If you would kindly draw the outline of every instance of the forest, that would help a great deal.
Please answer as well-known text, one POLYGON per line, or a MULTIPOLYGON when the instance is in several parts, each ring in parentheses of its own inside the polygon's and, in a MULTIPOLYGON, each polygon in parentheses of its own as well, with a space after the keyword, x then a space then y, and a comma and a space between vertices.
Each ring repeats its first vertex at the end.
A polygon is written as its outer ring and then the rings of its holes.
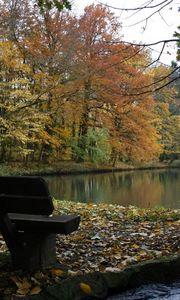
POLYGON ((68 160, 72 160, 76 162, 90 161, 95 162, 106 162, 115 165, 117 161, 128 162, 141 162, 158 160, 162 154, 180 153, 179 139, 180 121, 179 103, 180 99, 180 80, 174 81, 179 69, 175 62, 171 67, 160 64, 155 66, 152 62, 151 53, 140 45, 130 45, 122 42, 121 24, 116 16, 105 6, 99 4, 87 6, 82 15, 78 16, 71 11, 41 10, 28 0, 10 1, 2 0, 0 4, 0 28, 1 32, 0 45, 0 84, 1 88, 0 101, 0 162, 46 162, 68 160))

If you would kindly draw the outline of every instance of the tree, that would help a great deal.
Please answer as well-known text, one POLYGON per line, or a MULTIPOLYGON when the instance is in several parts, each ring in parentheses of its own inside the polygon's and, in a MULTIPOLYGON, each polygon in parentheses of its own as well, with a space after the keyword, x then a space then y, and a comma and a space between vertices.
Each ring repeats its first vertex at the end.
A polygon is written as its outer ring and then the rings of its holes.
MULTIPOLYGON (((149 22, 151 22, 151 20, 154 15, 158 15, 161 20, 165 23, 167 23, 162 14, 166 7, 166 9, 172 10, 172 5, 176 3, 175 2, 174 0, 166 0, 162 1, 155 1, 145 2, 140 5, 123 7, 108 5, 110 4, 100 2, 103 6, 108 7, 112 9, 120 12, 122 18, 123 14, 125 14, 129 13, 128 19, 131 20, 135 15, 138 21, 133 23, 133 22, 129 24, 130 25, 126 27, 132 27, 138 24, 140 24, 143 31, 145 31, 149 22), (142 11, 143 13, 143 18, 142 15, 142 11), (139 20, 138 18, 139 15, 139 20)), ((130 42, 119 40, 118 43, 123 43, 132 45, 141 46, 142 50, 147 49, 153 50, 152 49, 152 47, 157 45, 161 46, 159 53, 156 58, 152 60, 150 64, 153 65, 161 64, 160 60, 162 56, 162 55, 165 51, 167 49, 166 46, 177 43, 179 46, 179 34, 176 32, 172 38, 168 39, 163 39, 149 43, 135 42, 130 42)), ((147 90, 147 93, 152 92, 153 92, 156 87, 154 84, 147 90)), ((179 73, 177 77, 178 78, 173 78, 174 81, 179 79, 179 73)), ((171 81, 170 81, 165 84, 171 84, 171 81)), ((159 89, 164 87, 163 85, 160 87, 157 88, 159 89)), ((147 68, 151 65, 147 64, 147 68)), ((170 71, 169 76, 170 77, 171 76, 171 72, 170 71)), ((179 51, 178 49, 178 54, 176 55, 179 55, 179 51)), ((178 71, 179 69, 180 67, 178 67, 178 71)), ((180 7, 179 10, 180 12, 180 7)))
MULTIPOLYGON (((9 68, 8 61, 3 64, 3 70, 7 68, 11 77, 10 82, 15 78, 18 83, 16 87, 16 96, 13 103, 13 111, 22 121, 20 127, 26 138, 24 144, 19 141, 10 145, 6 132, 6 149, 10 148, 15 151, 15 145, 21 145, 21 153, 33 153, 30 158, 45 161, 53 159, 67 159, 100 161, 109 159, 113 165, 117 160, 132 161, 150 160, 158 156, 161 150, 158 133, 153 119, 156 119, 154 95, 151 91, 155 83, 158 88, 166 84, 165 79, 154 75, 151 68, 146 67, 152 63, 147 51, 143 50, 141 46, 129 45, 119 42, 121 33, 121 26, 115 16, 108 8, 101 5, 91 5, 87 7, 82 15, 78 17, 66 12, 58 12, 54 10, 45 10, 40 12, 38 8, 33 6, 26 0, 14 0, 1 3, 2 12, 0 17, 1 21, 2 43, 8 42, 16 53, 15 66, 9 68), (23 73, 17 70, 16 64, 29 70, 23 73), (28 119, 28 126, 23 127, 23 114, 28 119), (36 127, 36 134, 32 134, 30 129, 36 127), (23 87, 21 80, 26 80, 27 84, 23 87), (38 113, 39 119, 32 119, 38 113), (29 92, 29 98, 25 95, 29 92)), ((6 117, 7 123, 11 123, 8 105, 12 88, 4 88, 4 93, 9 92, 2 100, 2 106, 6 106, 6 117)), ((2 73, 2 83, 7 81, 5 73, 2 73)), ((11 157, 17 156, 16 152, 11 157)))
POLYGON ((14 43, 19 50, 23 57, 24 61, 30 65, 32 70, 32 88, 37 97, 33 104, 36 107, 43 113, 49 112, 49 118, 51 121, 51 127, 48 123, 45 129, 47 137, 51 137, 48 143, 42 144, 40 158, 43 159, 48 159, 49 155, 59 147, 61 147, 61 137, 63 130, 59 130, 59 126, 63 126, 63 115, 62 117, 65 94, 67 98, 70 91, 68 86, 65 90, 64 85, 67 80, 67 73, 69 77, 69 69, 72 63, 72 58, 71 54, 73 49, 70 44, 71 40, 66 39, 70 31, 68 28, 71 23, 71 31, 73 34, 73 18, 67 19, 64 14, 54 11, 50 12, 46 11, 40 14, 39 10, 35 7, 32 7, 27 0, 18 1, 14 0, 14 5, 11 5, 10 1, 2 4, 2 10, 5 14, 1 14, 1 21, 2 31, 6 37, 14 43), (46 99, 44 99, 42 104, 41 94, 43 95, 46 94, 46 99), (24 22, 27 26, 22 26, 22 17, 24 22), (10 24, 14 24, 13 28, 10 24))
MULTIPOLYGON (((180 32, 175 32, 174 36, 177 37, 178 41, 177 39, 177 48, 178 46, 177 55, 177 59, 179 62, 180 58, 180 32)), ((180 26, 178 26, 178 30, 180 30, 180 26)))
POLYGON ((41 95, 34 94, 32 87, 32 71, 31 66, 23 62, 23 58, 17 47, 11 42, 5 41, 0 43, 0 63, 1 67, 0 80, 2 91, 0 98, 0 129, 1 133, 0 156, 0 160, 4 161, 12 159, 25 159, 29 155, 34 155, 35 149, 45 138, 47 142, 47 136, 44 136, 44 125, 48 122, 48 114, 43 113, 36 107, 32 105, 38 96, 42 100, 46 99, 46 95, 41 95))
MULTIPOLYGON (((178 140, 179 130, 179 117, 177 114, 177 98, 178 92, 175 85, 176 81, 171 85, 167 85, 162 89, 158 90, 155 94, 155 116, 156 114, 155 124, 157 131, 159 135, 159 141, 163 148, 163 156, 167 154, 173 154, 179 152, 179 144, 178 140)), ((157 67, 152 70, 153 76, 155 81, 165 85, 169 78, 165 76, 169 74, 169 68, 162 66, 157 67)), ((172 76, 176 76, 173 72, 172 76)))
POLYGON ((91 5, 85 9, 85 13, 80 18, 77 26, 79 29, 79 47, 76 51, 77 55, 77 64, 74 69, 74 83, 78 88, 77 92, 75 96, 80 103, 79 107, 81 111, 80 120, 79 124, 76 124, 76 133, 78 137, 78 148, 81 149, 81 159, 84 159, 87 152, 87 136, 89 128, 94 127, 94 128, 103 127, 107 129, 109 133, 109 139, 114 151, 120 154, 127 152, 127 157, 131 157, 131 159, 145 159, 146 155, 142 155, 142 152, 153 156, 157 150, 157 145, 155 146, 156 135, 151 125, 147 120, 151 118, 151 112, 153 108, 153 100, 151 96, 132 96, 150 79, 147 73, 143 73, 145 61, 147 62, 146 53, 137 54, 140 52, 139 47, 125 45, 116 43, 119 36, 120 25, 115 17, 108 9, 98 5, 97 6, 91 5), (143 138, 139 138, 141 134, 145 137, 143 143, 143 138), (138 148, 141 153, 138 158, 138 148), (151 144, 151 153, 149 153, 150 149, 151 144))

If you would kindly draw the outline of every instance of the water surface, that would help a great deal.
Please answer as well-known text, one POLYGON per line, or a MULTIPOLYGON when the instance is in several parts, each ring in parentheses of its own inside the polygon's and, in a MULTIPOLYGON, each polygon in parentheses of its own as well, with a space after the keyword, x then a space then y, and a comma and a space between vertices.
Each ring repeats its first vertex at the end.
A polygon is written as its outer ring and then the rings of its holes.
POLYGON ((180 282, 174 282, 176 283, 169 284, 163 285, 165 284, 153 284, 145 285, 135 289, 132 289, 126 292, 111 297, 106 300, 166 300, 180 300, 180 282))
POLYGON ((74 175, 52 176, 46 176, 45 178, 49 185, 51 194, 57 199, 74 201, 79 202, 106 203, 117 204, 125 206, 134 205, 143 208, 149 208, 163 206, 161 207, 180 209, 180 169, 174 169, 164 170, 142 170, 136 171, 116 172, 74 175))

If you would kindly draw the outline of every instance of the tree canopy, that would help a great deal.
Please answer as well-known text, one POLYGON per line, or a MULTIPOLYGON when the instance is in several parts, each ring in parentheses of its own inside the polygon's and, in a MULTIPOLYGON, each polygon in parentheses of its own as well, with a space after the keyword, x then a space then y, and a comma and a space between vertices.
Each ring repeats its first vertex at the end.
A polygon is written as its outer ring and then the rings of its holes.
POLYGON ((119 43, 121 36, 121 25, 116 17, 108 7, 99 4, 87 6, 81 16, 76 16, 68 11, 46 10, 42 12, 26 0, 14 0, 14 5, 9 1, 0 2, 1 13, 0 18, 1 35, 0 60, 1 67, 0 76, 0 83, 2 90, 0 98, 0 128, 2 138, 0 148, 0 155, 1 161, 17 160, 46 161, 62 159, 105 161, 114 164, 119 160, 126 161, 144 161, 157 159, 162 151, 178 152, 177 134, 179 123, 179 116, 171 111, 172 106, 177 106, 176 89, 173 84, 169 86, 169 74, 175 75, 178 70, 160 66, 156 70, 151 63, 150 53, 141 46, 119 43))

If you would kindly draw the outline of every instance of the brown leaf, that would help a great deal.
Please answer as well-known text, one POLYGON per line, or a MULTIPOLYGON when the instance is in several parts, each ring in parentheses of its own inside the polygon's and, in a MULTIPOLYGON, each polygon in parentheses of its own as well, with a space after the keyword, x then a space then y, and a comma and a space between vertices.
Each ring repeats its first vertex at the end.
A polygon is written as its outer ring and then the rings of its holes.
POLYGON ((41 287, 37 285, 38 286, 33 287, 30 292, 30 295, 36 295, 40 293, 42 289, 41 287))
POLYGON ((32 284, 26 279, 28 278, 23 278, 22 280, 20 279, 16 276, 11 276, 11 280, 15 283, 18 289, 17 289, 16 293, 20 295, 27 295, 29 292, 32 284))
POLYGON ((61 277, 65 275, 65 272, 63 270, 59 269, 51 269, 50 271, 51 275, 61 277))

